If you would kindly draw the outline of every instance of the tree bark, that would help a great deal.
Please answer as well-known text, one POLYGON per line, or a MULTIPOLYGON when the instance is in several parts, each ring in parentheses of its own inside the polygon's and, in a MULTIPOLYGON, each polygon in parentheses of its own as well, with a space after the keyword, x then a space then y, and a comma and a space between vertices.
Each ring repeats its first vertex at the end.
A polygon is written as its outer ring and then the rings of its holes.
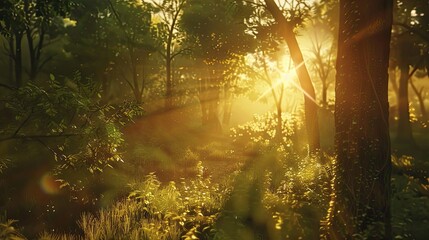
POLYGON ((392 239, 390 217, 390 192, 391 158, 388 117, 388 71, 392 17, 392 0, 368 0, 356 1, 340 0, 340 16, 337 65, 335 119, 335 144, 337 156, 334 165, 333 191, 326 222, 322 222, 322 239, 392 239))
POLYGON ((400 67, 400 79, 398 91, 398 124, 396 140, 399 142, 404 143, 415 145, 413 137, 412 132, 410 121, 409 100, 408 95, 408 90, 409 74, 410 66, 404 62, 400 67))
POLYGON ((424 100, 425 100, 423 94, 425 93, 423 92, 424 88, 422 86, 419 91, 416 86, 414 84, 412 79, 410 79, 410 85, 412 88, 418 99, 419 103, 422 120, 424 122, 426 122, 428 119, 428 117, 424 100))
POLYGON ((14 66, 15 53, 14 46, 14 39, 12 36, 8 38, 9 50, 9 64, 8 73, 10 83, 15 83, 14 66))
POLYGON ((215 70, 210 73, 213 74, 209 77, 208 96, 208 126, 210 131, 215 134, 221 134, 222 132, 222 128, 219 117, 219 100, 220 91, 219 84, 221 81, 222 75, 217 75, 220 74, 224 74, 217 71, 215 70))
MULTIPOLYGON (((324 81, 322 88, 322 104, 325 106, 329 105, 328 104, 327 94, 328 88, 325 82, 324 81)), ((326 81, 326 80, 327 79, 323 80, 326 81)))
POLYGON ((172 21, 171 26, 169 26, 169 27, 166 50, 166 101, 165 105, 166 109, 169 109, 173 107, 173 89, 172 68, 172 62, 174 58, 174 56, 172 53, 172 46, 174 34, 174 31, 179 14, 183 5, 183 2, 182 5, 177 10, 174 15, 172 21))
POLYGON ((233 95, 230 91, 230 83, 229 81, 225 83, 223 91, 224 91, 223 106, 223 118, 222 122, 223 126, 229 126, 232 113, 232 107, 233 95))
POLYGON ((39 29, 37 45, 35 47, 35 41, 33 38, 33 33, 31 29, 26 29, 25 33, 26 33, 27 42, 29 51, 30 68, 30 72, 29 76, 31 81, 35 80, 39 72, 41 66, 39 66, 40 59, 45 37, 45 31, 42 25, 39 29))
MULTIPOLYGON (((173 36, 169 35, 167 43, 166 54, 166 92, 165 107, 167 110, 172 108, 173 106, 173 93, 172 88, 173 88, 171 68, 172 59, 171 54, 171 45, 172 37, 173 36)), ((172 34, 172 31, 171 33, 168 34, 172 34)))
POLYGON ((399 92, 397 83, 396 72, 396 67, 391 67, 393 68, 389 68, 389 78, 391 85, 396 97, 397 103, 398 105, 399 99, 399 92))
POLYGON ((218 114, 219 106, 219 98, 220 92, 219 83, 220 81, 217 75, 217 71, 213 70, 211 67, 207 66, 208 70, 206 75, 202 77, 200 81, 199 96, 202 114, 202 125, 205 130, 210 133, 216 134, 220 134, 222 132, 222 128, 218 114))
POLYGON ((279 31, 282 37, 287 43, 299 80, 301 87, 304 92, 304 100, 305 122, 307 133, 310 154, 315 153, 320 147, 318 116, 317 112, 318 108, 316 101, 315 91, 310 76, 306 67, 304 59, 293 30, 293 25, 289 22, 286 19, 276 4, 273 0, 265 0, 266 6, 268 10, 273 16, 276 21, 279 25, 279 31))
POLYGON ((141 104, 143 99, 143 95, 144 85, 140 86, 139 81, 139 79, 137 71, 137 60, 135 52, 135 50, 129 43, 128 49, 130 61, 130 65, 133 83, 133 88, 132 88, 136 103, 139 104, 141 104))
POLYGON ((208 102, 208 98, 207 79, 203 78, 201 78, 201 80, 199 82, 199 98, 201 109, 201 122, 202 126, 206 126, 208 123, 208 105, 207 107, 208 102))
POLYGON ((22 70, 23 72, 22 64, 22 40, 23 34, 20 32, 16 33, 15 34, 15 60, 15 77, 16 87, 19 88, 22 86, 22 70))

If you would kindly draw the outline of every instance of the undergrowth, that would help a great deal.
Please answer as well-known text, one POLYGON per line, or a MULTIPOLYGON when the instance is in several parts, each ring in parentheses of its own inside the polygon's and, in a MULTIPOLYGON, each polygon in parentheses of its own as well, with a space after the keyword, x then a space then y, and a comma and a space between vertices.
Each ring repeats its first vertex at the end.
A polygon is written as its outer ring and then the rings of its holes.
MULTIPOLYGON (((97 214, 83 213, 78 223, 80 230, 80 234, 63 234, 43 233, 39 238, 45 240, 99 240, 103 239, 152 240, 198 239, 233 240, 239 239, 248 240, 267 239, 271 240, 290 239, 319 239, 320 222, 326 214, 331 195, 330 180, 332 172, 331 166, 334 156, 323 156, 323 165, 321 159, 321 154, 313 157, 302 157, 293 150, 292 141, 285 141, 289 144, 276 145, 269 141, 260 141, 266 137, 270 140, 274 140, 274 133, 266 130, 273 127, 272 120, 258 121, 266 124, 248 125, 235 129, 232 135, 235 145, 233 150, 224 147, 219 149, 216 145, 201 149, 199 154, 190 149, 185 151, 185 158, 196 162, 195 177, 166 182, 161 182, 155 173, 150 173, 142 180, 137 180, 129 185, 131 191, 126 199, 116 202, 113 206, 100 210, 97 214), (198 159, 223 159, 225 154, 247 159, 241 167, 221 181, 214 181, 205 173, 206 169, 198 159), (246 139, 252 139, 247 143, 238 148, 246 139)), ((395 239, 413 239, 425 236, 424 226, 429 220, 429 179, 424 171, 418 173, 424 177, 418 178, 405 174, 416 168, 416 160, 410 156, 392 157, 392 162, 397 172, 392 176, 392 223, 395 239)), ((18 239, 24 239, 13 226, 15 222, 1 221, 0 239, 8 239, 3 236, 14 236, 18 239)), ((293 128, 284 128, 286 138, 293 137, 293 128)), ((290 126, 294 126, 294 118, 284 118, 290 126)))

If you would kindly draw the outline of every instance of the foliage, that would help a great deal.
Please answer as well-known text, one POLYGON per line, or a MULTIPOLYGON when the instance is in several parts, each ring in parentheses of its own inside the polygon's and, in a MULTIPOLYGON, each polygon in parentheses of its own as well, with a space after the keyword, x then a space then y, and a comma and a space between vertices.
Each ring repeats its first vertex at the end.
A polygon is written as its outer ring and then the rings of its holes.
POLYGON ((55 23, 54 18, 61 16, 65 16, 69 10, 71 3, 69 0, 65 1, 57 2, 29 0, 25 1, 7 0, 2 0, 0 3, 1 6, 0 11, 0 34, 7 36, 10 36, 14 34, 18 31, 22 31, 26 29, 31 29, 40 27, 46 27, 55 23))
POLYGON ((180 22, 188 34, 189 42, 193 44, 193 53, 203 59, 209 64, 216 62, 221 62, 227 59, 233 58, 237 55, 241 55, 249 51, 252 47, 253 43, 253 39, 250 35, 246 33, 246 26, 243 21, 249 17, 252 9, 241 1, 221 0, 223 1, 190 0, 185 7, 183 15, 180 22))
POLYGON ((15 229, 13 225, 18 221, 14 220, 7 220, 5 223, 1 218, 0 225, 0 239, 3 240, 22 240, 26 239, 19 231, 15 229))
MULTIPOLYGON (((143 182, 137 182, 130 185, 133 190, 127 200, 120 201, 110 208, 101 211, 96 215, 86 213, 82 215, 79 225, 84 234, 83 239, 228 239, 232 231, 240 231, 244 229, 251 229, 260 235, 265 233, 252 222, 245 219, 264 215, 260 223, 275 232, 272 239, 284 239, 278 236, 287 236, 291 239, 305 238, 317 236, 318 222, 326 206, 328 194, 324 184, 327 176, 323 167, 315 163, 317 159, 304 159, 297 165, 291 164, 294 160, 290 154, 288 161, 277 161, 274 165, 271 158, 263 157, 254 157, 243 171, 232 174, 230 179, 220 184, 211 182, 210 178, 204 177, 204 168, 200 162, 197 166, 197 175, 195 179, 187 181, 183 179, 181 183, 171 182, 164 184, 159 181, 154 173, 149 174, 143 182)), ((56 239, 47 237, 45 239, 56 239)))
MULTIPOLYGON (((79 221, 79 225, 84 234, 84 239, 152 239, 156 240, 167 239, 197 239, 207 239, 207 237, 212 235, 211 229, 223 203, 227 194, 230 190, 228 186, 222 186, 212 183, 209 179, 203 178, 203 168, 200 162, 197 168, 200 170, 195 180, 184 181, 177 186, 175 182, 171 182, 166 185, 161 184, 154 174, 149 174, 144 182, 131 184, 131 188, 134 189, 129 195, 128 199, 117 203, 108 209, 102 210, 95 216, 88 213, 84 213, 79 221)), ((45 239, 55 239, 48 236, 45 239)))
MULTIPOLYGON (((265 6, 265 1, 261 0, 255 0, 252 7, 252 14, 250 19, 247 23, 252 32, 262 44, 258 44, 259 48, 271 49, 275 49, 279 47, 280 38, 278 28, 278 24, 274 20, 271 14, 267 10, 265 6)), ((311 14, 312 6, 308 2, 301 0, 297 0, 295 1, 285 1, 278 5, 283 14, 288 22, 290 22, 296 31, 299 29, 304 27, 306 21, 310 18, 311 14)))
MULTIPOLYGON (((53 1, 43 0, 0 0, 0 51, 6 54, 0 59, 0 72, 9 72, 0 76, 0 203, 23 227, 18 229, 14 220, 0 219, 0 239, 36 239, 180 239, 317 239, 320 221, 330 202, 332 171, 330 164, 320 164, 319 156, 301 157, 302 113, 277 115, 273 113, 254 117, 253 121, 233 128, 229 137, 216 136, 216 141, 204 125, 205 118, 224 116, 222 125, 228 127, 234 96, 260 89, 253 80, 265 80, 275 94, 279 113, 289 92, 283 90, 287 83, 284 43, 279 37, 279 26, 267 10, 266 0, 78 0, 53 1), (153 115, 133 121, 142 115, 142 104, 153 115), (209 177, 201 161, 209 165, 214 177, 209 177), (175 109, 167 108, 170 97, 175 109), (72 224, 80 214, 78 226, 72 224), (29 81, 19 74, 28 74, 29 81)), ((424 230, 429 220, 429 195, 428 162, 408 156, 394 157, 392 223, 395 239, 426 238, 424 230)), ((428 10, 426 1, 410 0, 397 0, 391 66, 396 67, 400 60, 419 68, 417 77, 425 75, 429 66, 428 53, 428 10)), ((314 27, 327 34, 338 31, 338 0, 311 1, 315 8, 306 0, 282 1, 275 0, 296 35, 311 20, 317 22, 314 27)), ((322 92, 329 87, 335 47, 325 48, 325 42, 316 40, 313 44, 315 69, 324 80, 322 92)), ((414 130, 425 135, 428 121, 417 122, 416 113, 411 107, 411 120, 422 129, 414 130)), ((323 108, 333 112, 334 105, 328 97, 323 108)), ((264 101, 268 91, 254 97, 264 101)), ((325 155, 324 160, 334 162, 334 156, 325 155)))
POLYGON ((114 98, 125 99, 121 96, 119 91, 111 91, 116 87, 122 87, 118 90, 124 91, 124 88, 129 87, 127 93, 131 91, 135 100, 138 102, 142 101, 143 94, 147 87, 148 78, 151 68, 147 66, 150 61, 149 55, 155 51, 155 42, 152 23, 151 21, 152 7, 145 2, 108 0, 110 1, 78 1, 75 7, 71 12, 71 16, 77 20, 76 26, 67 29, 67 36, 69 39, 66 49, 73 57, 70 62, 74 69, 82 71, 84 76, 94 78, 99 84, 103 86, 101 94, 107 99, 114 98))
POLYGON ((427 162, 423 162, 410 156, 402 156, 400 157, 392 156, 392 162, 397 173, 392 176, 392 191, 393 195, 392 200, 392 225, 395 239, 421 239, 425 238, 425 227, 429 221, 429 178, 427 178, 429 166, 427 162), (425 169, 424 171, 416 169, 425 169))
MULTIPOLYGON (((329 165, 320 165, 318 158, 300 158, 292 154, 285 154, 280 157, 266 154, 257 154, 251 156, 241 170, 232 174, 230 179, 221 184, 213 183, 210 178, 204 177, 204 168, 200 162, 197 167, 197 177, 192 180, 184 180, 179 184, 175 182, 163 183, 159 181, 154 173, 147 175, 144 181, 130 184, 132 191, 127 199, 120 201, 108 208, 100 211, 96 214, 84 213, 78 223, 84 236, 72 235, 44 234, 41 239, 188 239, 252 239, 256 236, 265 239, 313 239, 318 238, 320 220, 327 210, 330 196, 330 175, 332 171, 329 165)), ((428 200, 428 183, 422 184, 416 178, 396 175, 393 179, 393 217, 392 221, 395 239, 406 239, 422 236, 429 209, 428 200)), ((399 166, 408 166, 415 160, 405 157, 393 160, 399 166)), ((326 156, 328 160, 333 161, 333 156, 326 156)))
POLYGON ((265 153, 261 154, 256 153, 252 155, 234 181, 234 188, 220 215, 217 225, 217 239, 312 239, 317 238, 319 222, 322 215, 326 210, 329 197, 329 177, 324 166, 318 164, 318 159, 307 158, 302 159, 292 154, 283 154, 279 156, 265 153))
POLYGON ((302 123, 299 115, 287 113, 283 113, 282 120, 283 120, 282 127, 283 134, 282 135, 282 142, 281 146, 275 146, 275 143, 277 120, 275 113, 268 113, 260 116, 255 115, 253 121, 231 129, 231 134, 229 135, 233 138, 233 142, 239 146, 242 146, 248 149, 252 149, 256 145, 277 148, 272 150, 277 150, 281 152, 293 150, 294 141, 298 130, 302 128, 302 123))
POLYGON ((127 103, 113 105, 101 104, 97 86, 89 79, 82 79, 79 73, 75 73, 74 79, 56 79, 52 74, 49 80, 42 84, 37 85, 29 83, 18 90, 8 95, 8 99, 1 110, 14 117, 13 121, 9 121, 1 130, 1 141, 26 140, 38 142, 49 150, 55 158, 60 173, 68 169, 75 169, 84 168, 92 172, 99 171, 117 161, 121 161, 121 154, 118 150, 124 141, 119 128, 138 116, 142 114, 142 110, 133 104, 127 103))
POLYGON ((0 33, 4 38, 4 52, 9 61, 9 70, 8 79, 11 83, 15 79, 15 87, 20 88, 23 82, 23 73, 27 73, 30 80, 36 80, 38 74, 44 67, 55 56, 62 55, 62 51, 50 52, 46 51, 46 47, 54 42, 53 40, 63 39, 62 30, 66 27, 65 20, 69 12, 72 1, 67 0, 63 1, 47 1, 33 0, 19 1, 13 0, 11 1, 0 1, 0 33), (28 56, 29 64, 24 64, 23 58, 28 56), (24 42, 28 47, 23 48, 24 42))
POLYGON ((8 164, 10 161, 11 160, 7 159, 0 158, 0 175, 6 168, 7 170, 8 164))

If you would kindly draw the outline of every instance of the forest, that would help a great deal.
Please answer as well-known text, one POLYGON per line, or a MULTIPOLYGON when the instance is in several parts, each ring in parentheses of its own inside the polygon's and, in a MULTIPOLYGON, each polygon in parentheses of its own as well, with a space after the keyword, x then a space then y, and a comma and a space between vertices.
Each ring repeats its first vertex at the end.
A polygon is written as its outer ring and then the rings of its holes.
POLYGON ((0 0, 0 240, 180 240, 254 240, 429 239, 429 2, 425 0, 63 0, 0 0))

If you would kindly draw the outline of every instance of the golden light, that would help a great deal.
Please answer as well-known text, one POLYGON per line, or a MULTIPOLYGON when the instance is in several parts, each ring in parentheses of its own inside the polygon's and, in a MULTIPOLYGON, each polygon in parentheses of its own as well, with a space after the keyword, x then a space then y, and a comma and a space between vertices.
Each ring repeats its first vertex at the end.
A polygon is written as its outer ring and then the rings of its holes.
POLYGON ((53 195, 58 194, 60 190, 60 183, 55 180, 53 176, 49 173, 45 173, 40 180, 40 186, 43 191, 48 194, 53 195))
POLYGON ((273 84, 269 87, 258 97, 256 101, 258 102, 262 99, 267 95, 270 94, 273 89, 278 89, 276 88, 282 87, 283 89, 284 85, 284 82, 287 81, 282 78, 279 79, 273 84))
MULTIPOLYGON (((286 86, 291 86, 297 89, 305 95, 305 96, 316 104, 318 104, 316 100, 301 87, 299 83, 298 83, 293 79, 297 78, 296 70, 304 65, 305 65, 308 60, 306 60, 298 65, 298 66, 292 68, 290 67, 289 66, 287 70, 278 69, 280 68, 272 68, 280 75, 279 79, 269 86, 257 99, 257 101, 259 101, 265 97, 268 94, 275 89, 283 88, 286 86)), ((286 57, 283 57, 283 62, 287 62, 290 63, 290 61, 285 61, 286 57)))

